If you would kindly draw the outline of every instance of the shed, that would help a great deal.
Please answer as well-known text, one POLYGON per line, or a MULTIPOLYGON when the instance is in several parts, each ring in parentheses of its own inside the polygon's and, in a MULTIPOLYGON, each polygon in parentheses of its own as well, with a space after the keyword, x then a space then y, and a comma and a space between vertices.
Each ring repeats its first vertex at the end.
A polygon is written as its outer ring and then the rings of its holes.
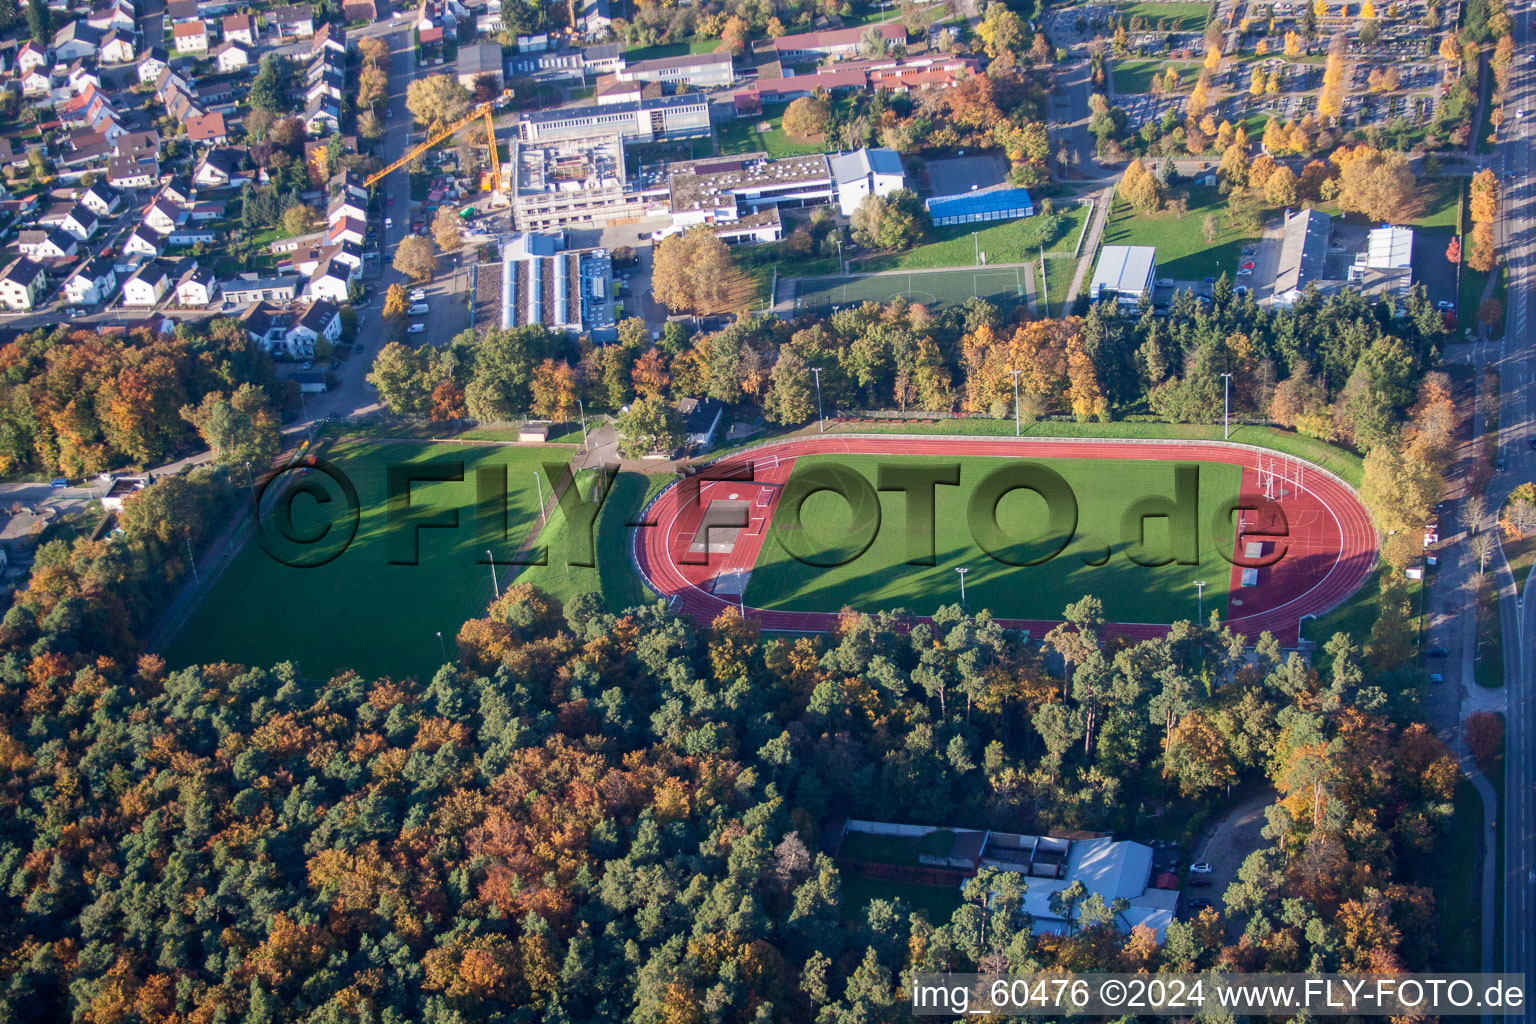
POLYGON ((519 443, 538 443, 547 442, 552 424, 546 421, 528 422, 520 427, 517 439, 519 443))

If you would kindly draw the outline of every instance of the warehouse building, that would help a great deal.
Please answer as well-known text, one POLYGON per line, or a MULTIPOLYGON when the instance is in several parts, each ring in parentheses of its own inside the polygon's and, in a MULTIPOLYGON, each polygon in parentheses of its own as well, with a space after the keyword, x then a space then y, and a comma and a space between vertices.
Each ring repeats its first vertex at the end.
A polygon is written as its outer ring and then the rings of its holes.
POLYGON ((1155 285, 1156 276, 1155 247, 1145 246, 1104 246, 1090 284, 1089 296, 1092 301, 1108 300, 1112 298, 1121 305, 1136 306, 1144 296, 1150 299, 1155 285))
POLYGON ((1323 280, 1332 219, 1325 213, 1311 208, 1291 214, 1286 220, 1278 268, 1273 284, 1272 297, 1276 304, 1287 306, 1292 305, 1301 298, 1307 287, 1323 280))

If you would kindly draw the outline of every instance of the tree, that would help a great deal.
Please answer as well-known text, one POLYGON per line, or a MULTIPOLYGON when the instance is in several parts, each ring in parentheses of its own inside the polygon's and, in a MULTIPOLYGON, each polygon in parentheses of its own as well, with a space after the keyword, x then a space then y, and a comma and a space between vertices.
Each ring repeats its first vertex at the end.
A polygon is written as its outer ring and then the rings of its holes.
POLYGON ((805 138, 823 135, 826 130, 830 107, 826 100, 813 95, 800 97, 791 102, 786 109, 781 122, 783 130, 790 135, 805 138))
POLYGON ((1362 145, 1343 166, 1340 174, 1337 200, 1342 211, 1361 213, 1372 220, 1384 223, 1401 223, 1415 219, 1422 210, 1423 202, 1421 190, 1405 155, 1393 152, 1382 152, 1362 145))
POLYGON ((393 268, 409 277, 413 282, 422 283, 432 279, 438 268, 438 260, 432 250, 432 242, 423 236, 409 235, 398 244, 392 264, 393 268))
POLYGON ((652 292, 655 298, 676 312, 686 310, 696 313, 708 313, 720 308, 736 275, 735 266, 727 246, 717 235, 702 226, 684 233, 668 236, 655 246, 652 269, 652 292))
POLYGON ((574 369, 564 361, 547 358, 534 367, 530 388, 532 396, 531 410, 535 416, 558 422, 565 422, 576 412, 577 384, 574 369))
POLYGON ((1461 244, 1458 237, 1453 235, 1445 251, 1445 258, 1453 266, 1460 264, 1462 256, 1461 244))
POLYGON ((1503 320, 1505 311, 1503 306, 1498 299, 1490 297, 1482 302, 1478 308, 1477 317, 1478 321, 1491 331, 1503 320))
POLYGON ((390 411, 400 415, 415 415, 422 411, 426 398, 422 365, 415 352, 399 342, 391 342, 378 351, 366 380, 377 392, 380 400, 390 411))
POLYGON ((279 116, 291 109, 289 97, 293 74, 291 63, 287 58, 269 53, 261 58, 258 72, 252 82, 248 99, 253 110, 263 110, 279 116))
POLYGON ((870 59, 884 56, 887 48, 884 36, 878 25, 869 25, 860 36, 858 43, 858 51, 861 56, 870 59))
POLYGON ((437 208, 430 226, 431 233, 439 249, 445 253, 459 249, 463 242, 462 220, 451 206, 446 204, 437 208))
POLYGON ((739 54, 744 51, 750 30, 749 25, 741 18, 733 15, 725 21, 719 37, 724 48, 733 54, 739 54))
POLYGON ((812 374, 804 359, 791 349, 782 351, 770 374, 771 386, 765 405, 766 416, 772 422, 786 425, 803 423, 811 417, 815 409, 812 374))
POLYGON ((360 69, 357 79, 357 104, 359 108, 373 109, 386 100, 388 93, 388 75, 384 69, 373 65, 366 65, 360 69))
POLYGON ((29 0, 27 8, 26 17, 32 40, 41 46, 47 47, 52 41, 51 20, 51 12, 46 0, 29 0))
POLYGON ((995 59, 1006 53, 1017 54, 1023 51, 1026 34, 1026 27, 1022 18, 1003 3, 995 2, 987 5, 982 18, 977 25, 977 31, 987 55, 995 59))
POLYGON ((1438 53, 1442 60, 1453 64, 1461 62, 1462 53, 1453 33, 1443 36, 1438 48, 1438 53))
POLYGON ((1466 257, 1466 266, 1481 273, 1490 273, 1498 265, 1498 254, 1492 224, 1488 222, 1478 222, 1473 225, 1470 244, 1466 257))
POLYGON ((1410 451, 1399 452, 1390 445, 1382 444, 1372 449, 1366 456, 1360 496, 1362 501, 1372 513, 1379 528, 1389 534, 1402 534, 1412 537, 1420 535, 1434 505, 1439 499, 1442 485, 1440 477, 1434 468, 1410 451))
POLYGON ((378 68, 387 70, 391 62, 389 44, 382 38, 376 36, 360 38, 356 45, 363 66, 378 68))
POLYGON ((850 219, 850 227, 854 240, 863 247, 875 249, 903 249, 913 246, 925 236, 927 228, 926 216, 915 193, 907 189, 898 189, 883 197, 871 194, 865 197, 850 219))
POLYGON ((425 126, 430 131, 437 131, 468 113, 471 107, 469 92, 454 76, 436 74, 412 80, 407 87, 406 107, 418 124, 425 126))
POLYGON ((282 225, 284 232, 290 236, 303 235, 315 230, 321 222, 320 214, 312 207, 301 204, 295 204, 284 211, 282 217, 282 225))
POLYGON ((1202 219, 1202 235, 1208 243, 1214 243, 1220 232, 1220 223, 1219 216, 1214 213, 1208 213, 1202 219))
POLYGON ((1154 212, 1161 208, 1165 195, 1165 187, 1161 181, 1147 169, 1140 159, 1133 159, 1127 166, 1118 187, 1119 194, 1135 209, 1142 212, 1154 212))
POLYGON ((1467 716, 1463 724, 1463 736, 1468 749, 1482 772, 1490 776, 1496 771, 1502 771, 1499 761, 1503 746, 1505 732, 1502 717, 1495 712, 1475 711, 1467 716))
POLYGON ((1325 67, 1322 85, 1318 98, 1318 114, 1324 117, 1336 118, 1342 114, 1345 84, 1347 76, 1345 66, 1345 41, 1341 33, 1333 38, 1325 67))
POLYGON ((268 465, 279 449, 279 423, 265 392, 251 383, 243 383, 228 397, 221 391, 208 392, 197 406, 182 406, 180 416, 193 425, 213 453, 215 462, 221 465, 236 465, 248 462, 261 469, 268 465))
POLYGON ((1289 58, 1294 58, 1300 56, 1301 49, 1300 38, 1296 32, 1292 31, 1286 31, 1284 38, 1284 44, 1283 55, 1289 58))
POLYGON ((636 393, 641 397, 664 397, 671 378, 666 368, 662 352, 657 347, 652 347, 635 360, 631 376, 631 380, 636 393))
POLYGON ((402 320, 407 316, 409 303, 406 289, 400 283, 393 283, 387 287, 382 315, 387 320, 402 320))
POLYGON ((1266 200, 1272 205, 1282 207, 1294 207, 1299 200, 1298 177, 1289 167, 1282 165, 1272 172, 1264 186, 1266 200))
POLYGON ((631 405, 629 412, 620 415, 617 424, 620 437, 619 450, 626 458, 638 458, 656 452, 670 454, 680 448, 686 438, 683 420, 677 410, 658 397, 640 398, 631 405))

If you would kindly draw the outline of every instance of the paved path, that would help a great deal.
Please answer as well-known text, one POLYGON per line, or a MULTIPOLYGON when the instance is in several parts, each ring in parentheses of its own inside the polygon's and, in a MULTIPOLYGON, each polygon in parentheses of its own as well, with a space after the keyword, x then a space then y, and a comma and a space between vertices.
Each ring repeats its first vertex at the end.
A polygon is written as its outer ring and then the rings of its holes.
POLYGON ((1081 293, 1099 246, 1113 203, 1114 185, 1112 184, 1100 193, 1096 200, 1092 224, 1075 273, 1064 303, 1065 309, 1071 309, 1077 297, 1081 293))

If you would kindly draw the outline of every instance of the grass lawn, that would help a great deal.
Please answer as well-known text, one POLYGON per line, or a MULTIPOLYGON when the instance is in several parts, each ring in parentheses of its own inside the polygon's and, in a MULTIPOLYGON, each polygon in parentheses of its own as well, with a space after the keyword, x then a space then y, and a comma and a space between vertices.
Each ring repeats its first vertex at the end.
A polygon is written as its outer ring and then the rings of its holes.
POLYGON ((1065 258, 1051 259, 1047 258, 1045 263, 1047 308, 1041 310, 1042 314, 1057 317, 1065 316, 1069 311, 1064 308, 1067 295, 1079 261, 1065 258))
MULTIPOLYGON (((1199 464, 1199 564, 1149 568, 1129 561, 1123 518, 1142 497, 1172 495, 1174 466, 1169 462, 1105 460, 1040 460, 1065 479, 1078 500, 1075 528, 1047 527, 1044 501, 1032 491, 1014 489, 995 502, 997 521, 1006 524, 1001 553, 1020 561, 1066 539, 1061 555, 1036 566, 1016 567, 994 560, 978 545, 968 524, 968 507, 980 481, 992 471, 1017 462, 991 458, 912 458, 901 463, 915 467, 959 464, 961 485, 935 487, 934 566, 913 566, 906 562, 925 553, 928 540, 908 526, 905 500, 894 494, 883 500, 878 523, 868 550, 850 559, 850 538, 858 536, 848 502, 831 492, 812 493, 802 504, 799 540, 817 561, 842 550, 845 564, 823 568, 792 559, 785 545, 797 539, 781 508, 759 556, 745 596, 746 603, 765 608, 835 612, 847 605, 865 611, 901 607, 925 615, 960 599, 958 567, 970 570, 965 580, 968 610, 987 609, 1001 618, 1058 618, 1064 606, 1090 592, 1103 598, 1108 621, 1160 623, 1197 616, 1193 579, 1207 579, 1206 606, 1215 608, 1228 592, 1232 568, 1217 551, 1231 549, 1231 527, 1219 535, 1208 528, 1220 504, 1238 491, 1239 468, 1220 464, 1199 464), (1026 555, 1021 542, 1034 538, 1043 542, 1026 555)), ((809 456, 796 461, 790 485, 814 466, 841 466, 863 475, 873 487, 885 456, 809 456)), ((1152 517, 1144 522, 1148 551, 1155 557, 1169 549, 1167 520, 1152 517)))
POLYGON ((711 53, 720 48, 721 44, 719 39, 701 37, 685 42, 654 45, 626 50, 622 53, 626 63, 632 64, 638 61, 695 54, 711 53))
MULTIPOLYGON (((1234 425, 1229 440, 1297 456, 1329 470, 1356 487, 1360 485, 1363 473, 1363 462, 1359 456, 1310 437, 1266 426, 1234 425)), ((1023 426, 1024 436, 1057 437, 1175 439, 1209 441, 1222 439, 1222 425, 1180 424, 1127 421, 1105 423, 1047 420, 1023 426)), ((828 431, 852 433, 894 433, 968 435, 1011 435, 1015 431, 1011 417, 1004 419, 957 419, 926 423, 859 421, 830 421, 828 431)))
POLYGON ((1475 681, 1481 687, 1495 689, 1502 687, 1505 681, 1502 634, 1502 618, 1499 607, 1496 588, 1490 585, 1486 587, 1478 603, 1477 612, 1477 644, 1475 664, 1475 681))
MULTIPOLYGON (((356 537, 342 554, 318 568, 293 568, 275 561, 256 543, 247 544, 168 648, 167 661, 176 666, 225 660, 263 666, 291 659, 312 679, 352 667, 365 676, 430 676, 442 663, 436 632, 441 631, 450 651, 462 622, 483 613, 492 596, 491 568, 482 563, 487 545, 503 560, 509 560, 538 519, 538 499, 533 477, 545 462, 566 463, 570 453, 564 449, 392 443, 353 439, 322 447, 322 455, 349 477, 357 491, 361 512, 356 537), (457 512, 458 529, 423 529, 418 532, 419 565, 390 564, 392 545, 398 562, 400 538, 410 539, 410 526, 390 529, 386 501, 386 465, 405 463, 463 463, 464 482, 416 483, 411 489, 412 521, 457 512), (477 526, 475 468, 505 466, 507 477, 507 541, 487 543, 477 526)), ((309 533, 332 522, 322 506, 302 494, 292 502, 294 532, 309 533)), ((504 583, 514 575, 510 566, 499 570, 504 583)), ((326 479, 316 474, 305 482, 326 479)))
MULTIPOLYGON (((1319 667, 1330 660, 1321 649, 1334 634, 1343 632, 1363 647, 1381 613, 1381 574, 1397 571, 1387 564, 1380 561, 1370 578, 1345 602, 1319 618, 1302 621, 1302 638, 1316 643, 1319 647, 1315 657, 1319 667)), ((1404 583, 1410 609, 1417 611, 1424 581, 1405 579, 1404 583)))
POLYGON ((961 305, 973 296, 979 296, 1006 310, 1012 310, 1024 300, 1024 267, 963 267, 957 269, 907 273, 893 273, 799 280, 794 283, 796 308, 806 311, 867 302, 885 303, 898 295, 932 308, 947 308, 961 305))
POLYGON ((936 926, 946 924, 962 903, 958 887, 919 885, 864 877, 852 872, 840 873, 842 917, 846 922, 853 923, 866 921, 868 905, 875 899, 891 901, 900 900, 913 910, 922 912, 930 924, 936 926))
MULTIPOLYGON (((504 424, 475 427, 456 436, 463 440, 516 441, 520 431, 519 426, 504 424)), ((583 436, 580 422, 575 423, 561 423, 552 425, 546 444, 557 445, 580 445, 583 436)), ((601 421, 596 418, 589 422, 589 428, 595 428, 601 421)))
MULTIPOLYGON (((989 265, 1038 261, 1040 251, 1032 244, 1034 217, 979 228, 963 225, 950 225, 933 228, 936 240, 901 253, 879 254, 856 262, 855 269, 873 271, 975 266, 977 249, 984 254, 989 265)), ((1045 247, 1048 252, 1073 251, 1090 207, 1085 204, 1064 205, 1058 208, 1058 226, 1045 247)))
POLYGON ((1232 225, 1226 206, 1214 187, 1202 186, 1189 188, 1190 210, 1181 217, 1166 211, 1151 215, 1138 212, 1117 198, 1104 233, 1103 244, 1156 246, 1157 276, 1185 280, 1199 280, 1207 276, 1215 277, 1224 272, 1231 274, 1236 267, 1242 244, 1258 236, 1241 232, 1232 225), (1221 221, 1215 242, 1206 242, 1202 228, 1204 216, 1215 212, 1221 221))
MULTIPOLYGON (((1488 275, 1472 269, 1463 263, 1458 296, 1458 329, 1469 328, 1475 332, 1479 330, 1477 315, 1481 307, 1483 293, 1488 279, 1488 275)), ((1501 265, 1493 272, 1498 275, 1490 297, 1497 301, 1507 310, 1507 281, 1505 267, 1501 265)), ((1506 320, 1502 318, 1489 329, 1489 337, 1495 341, 1503 337, 1506 320)))
MULTIPOLYGON (((1163 75, 1167 66, 1177 69, 1181 85, 1193 85, 1201 67, 1200 62, 1166 61, 1151 59, 1116 60, 1113 67, 1113 81, 1116 94, 1144 94, 1152 92, 1152 80, 1163 75)), ((1180 7, 1197 5, 1169 4, 1160 4, 1154 6, 1180 7)))
POLYGON ((1455 229, 1458 222, 1458 210, 1461 202, 1462 188, 1465 179, 1448 177, 1428 181, 1424 187, 1426 204, 1424 213, 1412 223, 1417 226, 1428 228, 1444 228, 1455 229))
MULTIPOLYGON (((669 474, 646 474, 623 472, 618 475, 599 515, 595 568, 570 567, 552 553, 547 566, 528 566, 516 577, 516 582, 534 584, 566 603, 578 594, 595 590, 601 592, 610 610, 630 607, 653 599, 632 567, 629 548, 634 529, 625 525, 634 521, 651 496, 673 480, 669 474)), ((557 514, 540 538, 541 544, 554 554, 567 550, 565 518, 557 514)), ((584 473, 583 491, 590 494, 592 475, 584 473)))
POLYGON ((762 151, 775 159, 809 154, 827 152, 828 146, 825 139, 803 139, 787 134, 782 128, 782 116, 788 104, 765 105, 760 115, 731 119, 718 127, 721 155, 739 155, 762 151), (758 130, 765 122, 770 126, 764 131, 758 130))
POLYGON ((1212 5, 1204 3, 1174 2, 1139 2, 1120 7, 1120 15, 1128 21, 1136 17, 1144 17, 1154 29, 1165 20, 1170 21, 1170 30, 1181 32, 1198 32, 1203 30, 1212 14, 1212 5))
POLYGON ((1438 840, 1436 856, 1418 861, 1426 884, 1431 884, 1435 891, 1438 921, 1439 968, 1451 972, 1480 970, 1481 922, 1481 890, 1477 883, 1477 868, 1483 819, 1483 803, 1470 779, 1462 778, 1455 793, 1452 819, 1438 840))

